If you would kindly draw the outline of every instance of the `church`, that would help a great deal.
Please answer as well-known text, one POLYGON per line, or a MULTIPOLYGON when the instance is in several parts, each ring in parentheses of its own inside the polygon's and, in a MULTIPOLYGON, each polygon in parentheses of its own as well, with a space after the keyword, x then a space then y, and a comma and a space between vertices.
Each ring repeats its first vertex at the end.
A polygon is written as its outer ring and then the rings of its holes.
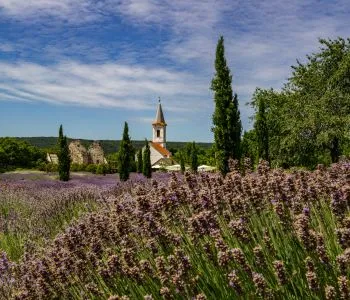
POLYGON ((158 107, 157 108, 156 117, 152 124, 153 133, 152 142, 149 142, 151 157, 151 163, 152 167, 157 165, 162 166, 166 166, 171 165, 175 163, 171 157, 172 156, 171 152, 166 149, 166 128, 167 124, 166 124, 161 104, 159 99, 158 107))

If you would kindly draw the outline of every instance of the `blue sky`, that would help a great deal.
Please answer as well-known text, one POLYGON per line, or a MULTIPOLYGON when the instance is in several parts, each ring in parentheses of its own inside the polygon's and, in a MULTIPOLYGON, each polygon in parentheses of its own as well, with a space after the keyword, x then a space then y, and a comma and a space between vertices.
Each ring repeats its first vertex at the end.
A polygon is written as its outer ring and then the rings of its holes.
POLYGON ((318 38, 350 37, 350 6, 347 0, 273 1, 253 0, 203 0, 197 1, 169 0, 0 0, 0 136, 56 136, 59 124, 63 124, 66 135, 75 138, 104 139, 121 139, 124 120, 128 122, 132 139, 151 138, 151 122, 155 115, 158 96, 162 99, 163 108, 168 127, 168 141, 212 141, 211 116, 214 108, 213 95, 209 88, 214 72, 214 61, 216 44, 219 36, 224 34, 227 60, 233 75, 233 90, 238 94, 242 122, 245 130, 252 126, 249 120, 252 112, 245 103, 249 101, 256 87, 280 89, 291 73, 291 66, 319 47, 318 38))

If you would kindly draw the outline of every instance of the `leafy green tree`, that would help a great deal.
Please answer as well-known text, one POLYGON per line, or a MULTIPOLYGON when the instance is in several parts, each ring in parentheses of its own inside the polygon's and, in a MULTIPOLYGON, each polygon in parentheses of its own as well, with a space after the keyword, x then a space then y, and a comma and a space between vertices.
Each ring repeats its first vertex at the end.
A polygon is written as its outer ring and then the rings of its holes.
POLYGON ((256 113, 254 126, 256 137, 258 149, 258 154, 259 158, 269 161, 269 132, 267 116, 267 110, 266 99, 265 95, 266 91, 261 90, 257 89, 253 97, 256 103, 257 109, 257 113, 256 113))
POLYGON ((146 138, 145 143, 145 148, 143 152, 143 172, 142 172, 145 177, 150 178, 151 178, 152 174, 151 158, 150 147, 148 142, 146 138))
POLYGON ((71 162, 68 144, 67 139, 67 137, 63 135, 63 128, 61 124, 59 130, 58 144, 59 148, 58 155, 58 167, 59 179, 62 181, 68 181, 70 178, 70 166, 71 162))
POLYGON ((198 152, 197 147, 195 143, 195 142, 192 143, 191 154, 191 162, 190 167, 191 165, 191 170, 195 173, 197 173, 198 167, 198 152))
POLYGON ((257 141, 256 132, 253 128, 252 130, 246 131, 244 133, 242 138, 241 149, 242 157, 250 158, 251 163, 253 164, 257 164, 258 162, 258 145, 257 141))
POLYGON ((222 174, 224 175, 229 172, 228 161, 230 157, 234 159, 239 159, 240 153, 240 142, 242 126, 241 127, 240 114, 238 108, 238 100, 237 95, 233 96, 232 85, 232 76, 226 62, 224 44, 224 39, 221 35, 219 39, 216 50, 215 68, 216 72, 211 84, 211 88, 214 92, 215 110, 213 114, 213 128, 216 152, 216 156, 218 167, 222 174))
POLYGON ((127 122, 125 122, 124 127, 122 140, 120 144, 120 147, 118 153, 118 166, 119 176, 121 181, 127 181, 129 178, 130 171, 131 165, 130 166, 132 151, 132 147, 130 137, 129 138, 128 126, 127 122))
POLYGON ((137 153, 137 171, 138 173, 142 173, 143 171, 143 166, 142 151, 142 147, 137 153))
POLYGON ((293 94, 292 98, 296 105, 300 107, 301 111, 297 115, 297 121, 299 126, 295 128, 296 134, 313 142, 313 151, 318 152, 324 150, 328 151, 332 162, 337 162, 342 151, 341 146, 345 136, 350 129, 350 39, 345 40, 341 38, 333 40, 320 39, 321 46, 320 51, 311 55, 307 56, 307 61, 303 64, 299 62, 293 68, 293 75, 290 79, 286 88, 287 91, 293 94))

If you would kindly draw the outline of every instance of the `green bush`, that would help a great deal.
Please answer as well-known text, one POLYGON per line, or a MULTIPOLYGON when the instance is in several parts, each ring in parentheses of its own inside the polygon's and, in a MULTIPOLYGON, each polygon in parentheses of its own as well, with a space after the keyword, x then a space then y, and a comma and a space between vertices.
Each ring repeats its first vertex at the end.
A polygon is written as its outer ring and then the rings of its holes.
POLYGON ((56 164, 51 163, 47 163, 46 166, 46 167, 45 171, 48 172, 57 172, 58 170, 58 165, 56 164))
POLYGON ((89 164, 88 166, 87 164, 85 171, 90 172, 94 174, 96 173, 97 167, 97 166, 93 164, 89 164))
POLYGON ((102 175, 106 175, 107 171, 106 165, 102 164, 98 164, 100 165, 97 165, 96 172, 96 174, 102 175))

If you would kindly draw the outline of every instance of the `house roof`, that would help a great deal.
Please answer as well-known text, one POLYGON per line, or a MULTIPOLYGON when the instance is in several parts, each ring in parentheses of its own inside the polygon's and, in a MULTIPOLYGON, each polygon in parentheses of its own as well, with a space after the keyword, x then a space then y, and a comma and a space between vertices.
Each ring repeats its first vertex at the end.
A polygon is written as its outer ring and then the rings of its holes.
POLYGON ((153 123, 153 125, 158 125, 156 124, 162 125, 166 125, 163 112, 162 109, 161 103, 159 102, 157 110, 156 117, 153 123))
POLYGON ((159 143, 150 142, 150 145, 157 151, 164 156, 171 156, 171 152, 169 152, 166 148, 162 147, 159 143))

